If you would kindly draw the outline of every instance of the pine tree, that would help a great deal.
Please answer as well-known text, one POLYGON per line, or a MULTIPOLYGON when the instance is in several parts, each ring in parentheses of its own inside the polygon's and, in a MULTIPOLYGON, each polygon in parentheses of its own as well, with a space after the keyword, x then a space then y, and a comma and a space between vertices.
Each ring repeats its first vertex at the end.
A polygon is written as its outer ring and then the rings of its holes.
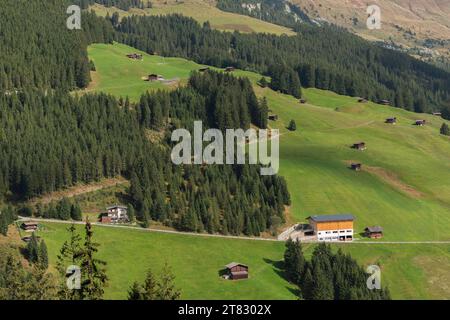
POLYGON ((136 217, 135 210, 133 205, 130 205, 129 204, 127 213, 130 223, 134 223, 136 219, 136 217))
POLYGON ((445 123, 443 123, 440 129, 440 133, 443 135, 450 136, 450 130, 449 126, 445 123))
POLYGON ((144 280, 144 284, 142 287, 142 300, 156 300, 158 297, 158 287, 159 285, 154 276, 150 268, 147 272, 145 282, 144 280))
POLYGON ((311 300, 334 300, 334 293, 332 279, 332 274, 328 274, 324 271, 319 263, 315 263, 313 266, 313 275, 312 273, 313 281, 313 286, 311 294, 311 300))
POLYGON ((176 300, 180 298, 181 292, 175 287, 174 282, 175 277, 172 272, 171 269, 167 263, 165 263, 162 272, 160 281, 157 288, 157 300, 176 300))
POLYGON ((78 203, 76 203, 71 205, 70 215, 72 220, 79 221, 83 220, 82 219, 82 212, 80 207, 78 203))
POLYGON ((39 244, 36 236, 34 232, 33 233, 30 240, 27 244, 27 249, 26 247, 27 255, 27 259, 32 263, 37 263, 39 259, 39 244))
POLYGON ((41 268, 42 267, 45 271, 48 267, 48 252, 47 247, 44 240, 41 240, 40 242, 38 256, 38 262, 41 268))
POLYGON ((301 245, 298 240, 294 242, 290 237, 286 243, 286 250, 284 256, 285 271, 287 276, 290 281, 301 286, 302 279, 304 275, 305 271, 305 259, 302 250, 301 245))
POLYGON ((66 271, 69 266, 79 266, 80 262, 81 242, 81 237, 76 231, 75 225, 73 223, 67 230, 70 235, 70 240, 64 242, 57 257, 56 268, 59 274, 60 278, 60 283, 58 291, 58 297, 63 300, 80 300, 79 290, 68 290, 66 282, 66 271))
POLYGON ((288 127, 288 130, 292 131, 296 131, 297 127, 296 126, 295 120, 291 119, 293 120, 290 120, 288 127))
POLYGON ((59 201, 56 207, 58 218, 62 220, 70 220, 71 216, 71 205, 69 200, 67 199, 69 198, 64 197, 63 199, 59 201))
POLYGON ((143 295, 143 290, 141 286, 140 286, 138 282, 134 282, 132 286, 130 288, 128 292, 128 300, 143 300, 142 293, 143 295))
POLYGON ((78 257, 80 261, 81 275, 82 276, 80 294, 81 299, 86 300, 100 300, 103 296, 104 292, 104 288, 107 284, 108 279, 105 272, 105 268, 106 262, 105 262, 94 257, 98 250, 99 245, 92 240, 93 234, 91 223, 87 220, 85 226, 85 240, 78 257))

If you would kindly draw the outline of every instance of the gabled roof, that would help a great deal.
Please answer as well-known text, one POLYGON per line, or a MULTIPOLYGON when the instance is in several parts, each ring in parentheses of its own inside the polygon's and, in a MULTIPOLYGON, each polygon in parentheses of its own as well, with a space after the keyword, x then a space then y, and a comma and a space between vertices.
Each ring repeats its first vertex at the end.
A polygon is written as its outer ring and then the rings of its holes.
POLYGON ((236 266, 241 266, 248 267, 247 265, 240 263, 236 262, 232 262, 230 263, 225 266, 226 268, 230 269, 236 266))
POLYGON ((349 214, 335 214, 333 215, 316 215, 308 217, 308 219, 310 219, 316 222, 322 222, 347 221, 351 221, 355 220, 355 217, 353 215, 349 214))
POLYGON ((115 205, 113 206, 107 207, 106 210, 114 209, 117 208, 124 209, 128 209, 127 206, 115 205))
POLYGON ((366 226, 365 231, 374 232, 383 232, 383 228, 380 226, 370 226, 372 227, 367 227, 366 226))

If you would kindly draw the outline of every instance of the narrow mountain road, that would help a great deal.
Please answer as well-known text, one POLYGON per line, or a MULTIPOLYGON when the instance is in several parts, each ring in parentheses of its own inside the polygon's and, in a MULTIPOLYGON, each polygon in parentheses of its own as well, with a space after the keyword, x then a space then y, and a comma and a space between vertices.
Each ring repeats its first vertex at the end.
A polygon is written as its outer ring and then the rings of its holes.
MULTIPOLYGON (((120 225, 104 224, 96 222, 91 222, 92 225, 108 228, 114 228, 135 230, 143 232, 152 232, 183 235, 203 237, 233 239, 278 242, 283 242, 287 239, 264 238, 241 236, 233 236, 213 234, 186 232, 172 230, 156 229, 145 229, 140 227, 136 227, 124 225, 120 225)), ((434 240, 426 241, 373 241, 355 240, 351 242, 333 242, 333 244, 351 245, 352 244, 369 244, 373 245, 382 244, 398 244, 402 245, 421 244, 450 244, 450 241, 432 241, 434 240)), ((53 219, 19 217, 18 221, 33 221, 55 223, 84 225, 85 221, 69 221, 53 219)), ((302 243, 318 243, 318 241, 302 241, 302 243)))

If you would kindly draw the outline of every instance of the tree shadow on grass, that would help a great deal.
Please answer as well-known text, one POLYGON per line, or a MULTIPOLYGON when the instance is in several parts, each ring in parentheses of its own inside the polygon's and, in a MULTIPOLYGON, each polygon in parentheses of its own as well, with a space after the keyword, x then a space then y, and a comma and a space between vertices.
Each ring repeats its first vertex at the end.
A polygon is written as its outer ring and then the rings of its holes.
MULTIPOLYGON (((288 279, 285 271, 284 270, 284 262, 280 260, 278 261, 272 260, 267 258, 263 258, 263 261, 268 264, 272 265, 274 272, 283 279, 290 283, 291 283, 288 279)), ((294 287, 286 286, 286 289, 296 296, 299 296, 300 290, 296 287, 294 287)))

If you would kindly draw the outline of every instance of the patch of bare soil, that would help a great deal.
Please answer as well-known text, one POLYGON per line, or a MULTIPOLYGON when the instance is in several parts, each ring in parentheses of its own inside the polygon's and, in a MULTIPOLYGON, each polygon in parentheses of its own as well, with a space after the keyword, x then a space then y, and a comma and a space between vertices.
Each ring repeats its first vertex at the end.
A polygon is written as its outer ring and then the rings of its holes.
POLYGON ((413 260, 416 265, 417 265, 422 269, 426 276, 426 286, 432 297, 436 299, 450 299, 450 261, 448 257, 436 256, 416 256, 413 260))
POLYGON ((100 181, 88 184, 82 184, 68 188, 63 190, 57 191, 51 193, 40 197, 34 198, 29 201, 29 204, 33 205, 37 203, 47 204, 53 201, 62 199, 62 198, 66 197, 68 198, 83 194, 114 186, 119 184, 123 184, 129 181, 122 177, 117 177, 115 178, 104 179, 100 181))
MULTIPOLYGON (((413 187, 403 182, 396 174, 385 169, 380 167, 375 167, 369 166, 362 164, 362 170, 370 173, 376 176, 391 186, 414 198, 420 198, 424 196, 424 194, 413 187)), ((358 161, 345 160, 346 164, 350 165, 352 163, 357 163, 358 161)))

